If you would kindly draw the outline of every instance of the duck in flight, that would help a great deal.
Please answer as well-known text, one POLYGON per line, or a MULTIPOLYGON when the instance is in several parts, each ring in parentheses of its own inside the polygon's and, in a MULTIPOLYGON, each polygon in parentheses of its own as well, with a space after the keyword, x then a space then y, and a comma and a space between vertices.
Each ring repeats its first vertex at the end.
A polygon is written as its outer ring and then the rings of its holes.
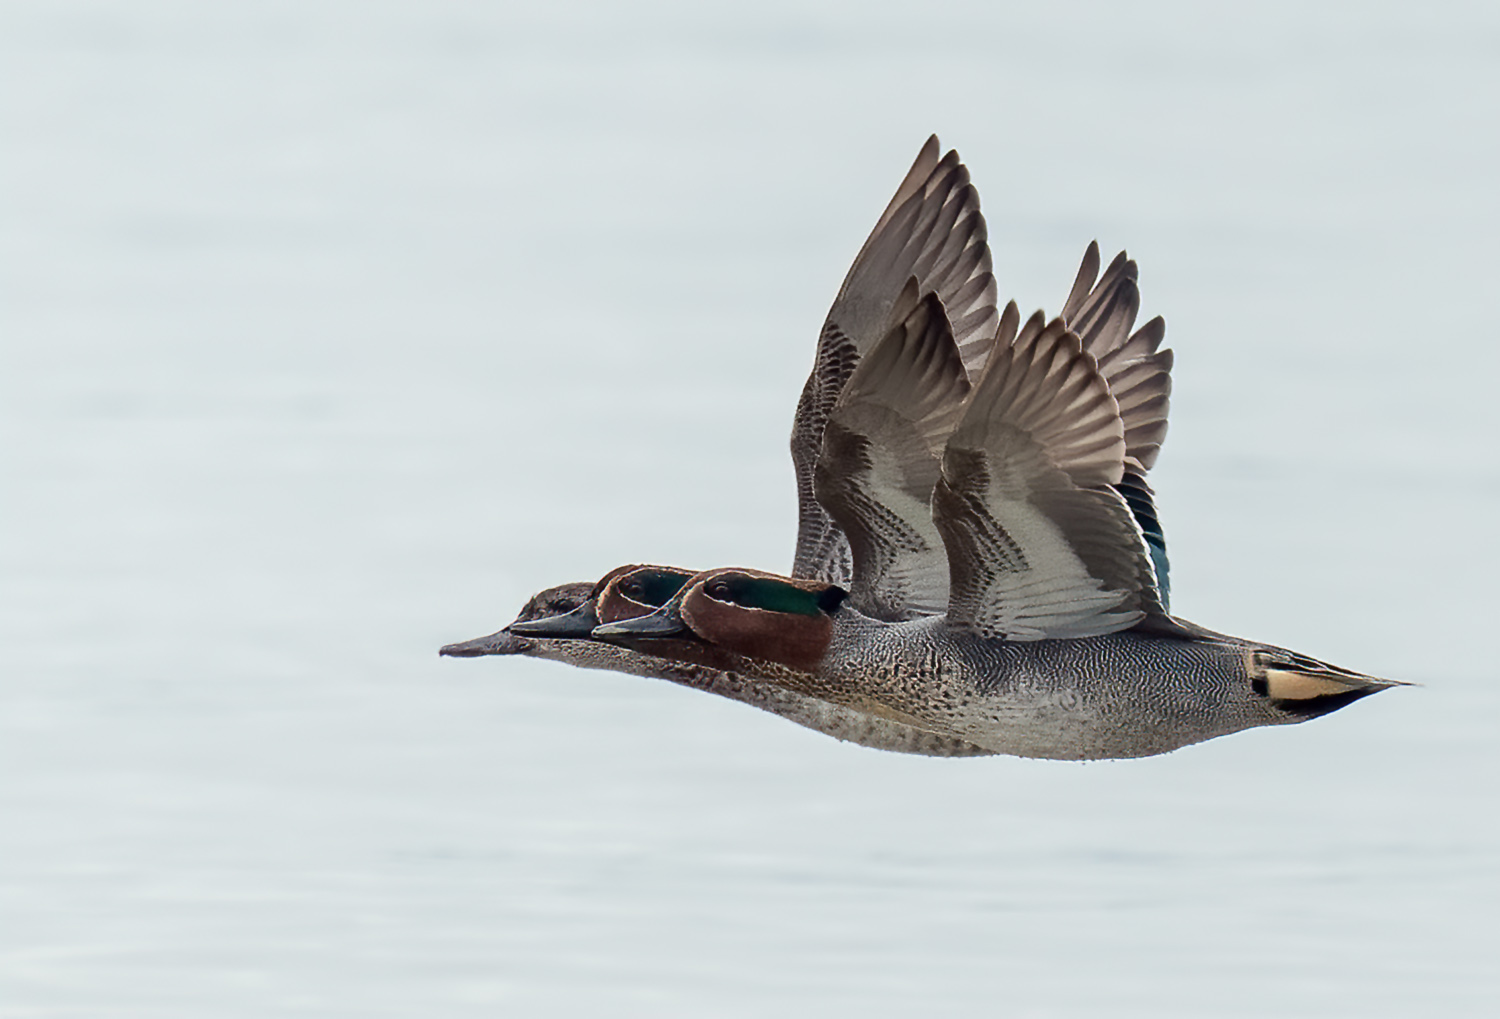
POLYGON ((692 575, 676 571, 624 611, 610 607, 610 575, 566 611, 533 612, 493 636, 443 648, 450 655, 529 653, 673 679, 667 664, 705 670, 736 700, 773 699, 864 733, 866 745, 955 756, 989 753, 1068 759, 1144 757, 1250 727, 1305 721, 1394 684, 1269 645, 1219 634, 1170 615, 1166 544, 1146 476, 1165 436, 1172 361, 1159 317, 1132 331, 1139 304, 1136 266, 1121 253, 1099 278, 1098 249, 1091 245, 1060 317, 1049 322, 1039 312, 1023 325, 1013 302, 999 313, 977 196, 954 152, 939 160, 936 138, 930 140, 854 263, 820 335, 815 363, 796 412, 791 443, 799 493, 799 538, 790 577, 731 567, 692 575))

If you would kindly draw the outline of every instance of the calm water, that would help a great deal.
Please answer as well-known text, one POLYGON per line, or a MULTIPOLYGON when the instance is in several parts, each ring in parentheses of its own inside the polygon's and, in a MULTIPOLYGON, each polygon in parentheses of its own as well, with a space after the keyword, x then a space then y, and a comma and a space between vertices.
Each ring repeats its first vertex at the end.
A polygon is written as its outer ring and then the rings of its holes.
POLYGON ((1500 568, 1495 315, 1500 18, 1494 5, 1268 5, 1219 21, 1192 5, 775 5, 709 15, 700 5, 178 4, 5 4, 6 168, 0 703, 0 1016, 925 1015, 952 1008, 999 1016, 1478 1015, 1500 1011, 1495 915, 1500 909, 1500 694, 1491 649, 1500 568), (985 200, 1002 293, 1056 311, 1090 238, 1140 259, 1146 314, 1165 313, 1178 359, 1173 432, 1155 477, 1174 556, 1174 605, 1190 619, 1421 683, 1301 727, 1251 732, 1150 761, 1092 764, 908 759, 839 745, 764 714, 661 684, 525 661, 437 659, 437 645, 496 629, 533 590, 631 561, 786 568, 795 516, 784 439, 820 320, 852 255, 929 131, 962 150, 985 200))

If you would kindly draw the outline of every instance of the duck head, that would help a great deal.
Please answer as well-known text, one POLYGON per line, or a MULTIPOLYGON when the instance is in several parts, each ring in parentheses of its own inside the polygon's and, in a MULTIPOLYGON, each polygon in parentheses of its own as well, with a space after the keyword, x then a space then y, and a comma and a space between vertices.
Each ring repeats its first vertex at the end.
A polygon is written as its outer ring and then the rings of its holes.
POLYGON ((646 565, 620 568, 605 576, 596 599, 596 613, 600 624, 606 624, 650 614, 668 602, 694 575, 691 571, 668 567, 646 565))
POLYGON ((694 575, 690 571, 658 566, 630 564, 612 570, 594 584, 580 583, 562 585, 539 592, 525 605, 515 621, 494 634, 442 647, 439 655, 459 657, 535 653, 537 639, 587 640, 596 626, 651 613, 666 602, 694 575))
POLYGON ((817 581, 798 580, 747 569, 727 568, 701 573, 687 581, 673 597, 653 613, 601 624, 592 632, 595 639, 633 646, 641 640, 687 639, 747 657, 763 659, 803 671, 814 671, 826 652, 833 633, 833 615, 849 595, 843 588, 817 581))
POLYGON ((545 589, 527 601, 511 625, 493 634, 443 646, 438 653, 443 656, 472 657, 492 655, 531 654, 536 648, 536 642, 511 632, 510 627, 520 623, 563 616, 574 611, 588 602, 597 584, 588 582, 576 582, 545 589))

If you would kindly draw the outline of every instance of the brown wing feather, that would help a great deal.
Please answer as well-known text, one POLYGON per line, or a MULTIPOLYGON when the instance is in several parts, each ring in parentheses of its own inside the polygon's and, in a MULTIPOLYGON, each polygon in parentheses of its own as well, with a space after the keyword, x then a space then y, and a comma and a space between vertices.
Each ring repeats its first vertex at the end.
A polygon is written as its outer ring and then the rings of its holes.
POLYGON ((1138 267, 1123 251, 1117 254, 1096 284, 1099 257, 1097 242, 1089 244, 1062 315, 1069 328, 1079 336, 1083 349, 1091 354, 1120 406, 1126 441, 1126 455, 1146 471, 1153 465, 1166 434, 1172 360, 1171 350, 1157 350, 1165 336, 1165 322, 1155 317, 1134 333, 1130 332, 1139 310, 1138 267))
POLYGON ((1157 316, 1131 334, 1140 303, 1137 265, 1121 251, 1096 283, 1099 264, 1098 243, 1090 243, 1064 308, 1063 317, 1078 335, 1084 349, 1094 356, 1119 408, 1126 446, 1126 481, 1115 486, 1126 500, 1153 551, 1152 561, 1157 571, 1155 587, 1145 595, 1146 611, 1165 615, 1168 605, 1168 563, 1160 520, 1146 474, 1155 462, 1166 435, 1171 383, 1172 351, 1159 349, 1165 335, 1165 322, 1157 316))
POLYGON ((865 614, 890 621, 941 613, 947 605, 947 568, 942 543, 931 517, 930 500, 940 473, 938 455, 959 416, 970 386, 940 300, 930 293, 919 300, 917 279, 911 278, 893 309, 893 328, 855 370, 829 419, 815 476, 815 495, 849 539, 853 560, 851 604, 865 614))
POLYGON ((1117 407, 1096 362, 1060 319, 1045 325, 1037 314, 1009 344, 998 344, 962 420, 949 440, 933 502, 934 519, 944 541, 950 564, 949 622, 970 627, 985 636, 1020 640, 1097 635, 1123 629, 1143 618, 1143 593, 1150 591, 1154 576, 1143 536, 1123 497, 1113 488, 1125 475, 1125 439, 1117 407))
POLYGON ((976 377, 987 355, 996 320, 995 288, 984 220, 967 171, 953 150, 939 160, 936 136, 927 142, 851 266, 821 332, 814 366, 798 403, 791 439, 799 502, 799 530, 792 575, 843 584, 849 582, 852 557, 845 538, 815 498, 813 479, 828 417, 856 363, 880 341, 887 327, 892 307, 908 278, 917 277, 920 296, 935 293, 945 308, 967 372, 976 377))

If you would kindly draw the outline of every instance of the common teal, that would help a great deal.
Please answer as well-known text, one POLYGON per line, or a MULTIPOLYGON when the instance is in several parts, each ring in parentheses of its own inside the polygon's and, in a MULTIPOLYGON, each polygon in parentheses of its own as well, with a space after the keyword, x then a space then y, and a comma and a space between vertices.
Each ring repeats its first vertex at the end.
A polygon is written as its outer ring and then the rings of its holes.
POLYGON ((593 638, 632 645, 644 638, 691 638, 735 655, 732 666, 807 694, 867 711, 878 705, 1000 753, 1075 760, 1147 756, 1256 726, 1291 723, 1319 716, 1397 683, 1339 668, 1282 648, 1216 633, 1169 615, 1164 541, 1145 476, 1164 435, 1170 353, 1158 350, 1162 329, 1095 333, 1092 348, 1061 317, 1049 323, 1038 313, 1020 328, 1013 303, 1003 313, 982 376, 970 391, 955 339, 932 307, 915 307, 855 369, 831 413, 814 491, 851 544, 855 578, 851 586, 730 568, 699 574, 653 614, 596 627, 593 638), (907 540, 929 526, 918 494, 931 476, 930 526, 940 538, 948 562, 946 611, 912 618, 878 595, 884 575, 923 542, 907 540))
POLYGON ((939 160, 936 138, 930 139, 852 266, 825 323, 791 434, 799 497, 798 541, 791 578, 731 568, 693 576, 659 609, 649 599, 609 620, 610 580, 544 591, 507 631, 443 649, 443 654, 525 654, 675 680, 751 703, 844 739, 850 726, 876 726, 866 745, 955 756, 987 752, 1063 758, 1142 757, 1249 727, 1313 718, 1392 684, 1276 648, 1218 634, 1170 616, 1165 542, 1147 476, 1165 435, 1172 359, 1159 317, 1131 332, 1139 305, 1135 265, 1122 252, 1099 277, 1098 248, 1091 245, 1058 321, 1035 316, 1022 327, 1014 303, 999 314, 978 198, 954 152, 939 160))

